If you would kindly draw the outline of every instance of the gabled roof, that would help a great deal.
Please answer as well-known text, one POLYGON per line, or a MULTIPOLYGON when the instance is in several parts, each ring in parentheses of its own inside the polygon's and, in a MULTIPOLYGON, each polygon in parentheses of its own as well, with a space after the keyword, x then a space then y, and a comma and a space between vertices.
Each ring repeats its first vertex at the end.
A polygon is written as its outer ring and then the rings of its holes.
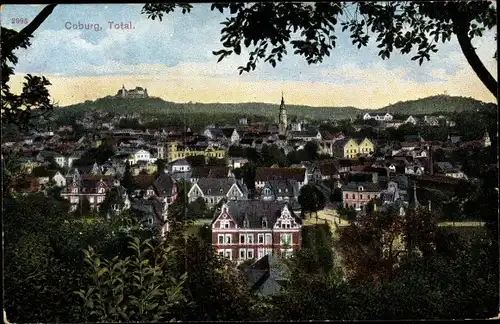
POLYGON ((299 186, 297 181, 293 179, 280 179, 276 180, 271 180, 266 183, 264 188, 268 188, 272 191, 275 196, 280 197, 294 197, 298 196, 299 192, 299 186))
POLYGON ((219 196, 226 195, 231 187, 237 182, 233 179, 228 177, 220 179, 214 178, 201 178, 197 181, 196 185, 200 188, 204 195, 210 195, 219 196))
MULTIPOLYGON (((249 200, 239 200, 237 201, 229 201, 226 205, 228 208, 228 212, 230 216, 236 223, 238 227, 242 227, 244 219, 248 219, 249 224, 249 228, 262 228, 262 220, 266 219, 268 224, 268 228, 272 228, 275 224, 285 206, 290 206, 287 202, 273 201, 249 200)), ((302 220, 294 214, 290 208, 289 208, 291 215, 298 224, 302 224, 302 220)))
POLYGON ((230 138, 232 135, 235 129, 236 128, 221 128, 221 130, 223 134, 226 138, 230 138))
POLYGON ((155 189, 156 194, 161 196, 165 195, 169 196, 172 192, 173 188, 175 184, 174 180, 167 174, 163 172, 156 176, 156 177, 153 183, 154 191, 155 189))
POLYGON ((282 284, 288 280, 285 275, 286 269, 286 265, 277 258, 268 254, 263 257, 245 269, 245 275, 253 292, 256 292, 262 295, 269 295, 277 293, 282 288, 282 284))
POLYGON ((196 167, 192 168, 192 172, 191 177, 196 179, 203 178, 212 178, 216 179, 227 178, 229 173, 230 169, 229 167, 219 166, 213 167, 215 166, 210 166, 206 167, 196 167))

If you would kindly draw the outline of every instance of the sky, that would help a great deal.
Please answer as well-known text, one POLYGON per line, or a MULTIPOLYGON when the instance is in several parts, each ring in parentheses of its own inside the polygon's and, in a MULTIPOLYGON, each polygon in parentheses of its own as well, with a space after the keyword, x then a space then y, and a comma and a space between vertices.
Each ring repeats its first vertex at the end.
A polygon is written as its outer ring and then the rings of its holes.
MULTIPOLYGON (((192 12, 184 15, 178 10, 165 16, 163 21, 151 20, 141 12, 142 4, 94 4, 58 5, 34 35, 31 47, 16 51, 19 61, 10 85, 14 91, 20 91, 23 76, 28 73, 46 76, 51 82, 50 92, 54 101, 62 106, 113 95, 123 86, 128 89, 138 86, 147 88, 150 95, 174 102, 228 103, 251 102, 279 103, 283 91, 286 103, 298 105, 342 107, 349 106, 367 109, 376 109, 401 101, 412 100, 445 93, 449 95, 471 97, 487 102, 495 102, 495 98, 478 79, 461 52, 455 36, 449 43, 439 44, 439 51, 421 66, 408 55, 393 53, 388 61, 378 58, 376 44, 370 42, 368 47, 359 49, 351 44, 348 33, 340 33, 336 48, 319 65, 308 65, 304 57, 290 54, 294 51, 289 47, 287 56, 275 68, 262 61, 253 72, 240 74, 236 67, 246 64, 248 57, 245 50, 240 56, 232 55, 218 63, 212 51, 221 49, 220 32, 225 16, 218 11, 210 11, 210 4, 193 4, 192 12), (79 24, 98 24, 97 30, 74 29, 79 24), (128 25, 129 29, 110 28, 110 23, 128 25)), ((43 9, 43 5, 2 5, 0 14, 1 26, 19 31, 43 9)), ((497 63, 493 56, 497 47, 493 30, 486 33, 484 37, 472 39, 478 54, 489 71, 497 78, 497 63)))

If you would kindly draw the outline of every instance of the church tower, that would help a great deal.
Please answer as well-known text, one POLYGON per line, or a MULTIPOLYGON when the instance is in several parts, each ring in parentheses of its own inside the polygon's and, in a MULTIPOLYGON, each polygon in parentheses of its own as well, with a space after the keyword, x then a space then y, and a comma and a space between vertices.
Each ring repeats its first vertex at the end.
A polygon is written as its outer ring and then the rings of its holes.
POLYGON ((284 99, 283 94, 282 92, 281 106, 280 104, 278 121, 279 125, 278 126, 280 135, 285 135, 286 133, 288 124, 287 123, 287 116, 284 99))
POLYGON ((486 147, 490 147, 491 145, 491 139, 490 139, 488 131, 485 128, 485 133, 483 137, 483 146, 486 147))

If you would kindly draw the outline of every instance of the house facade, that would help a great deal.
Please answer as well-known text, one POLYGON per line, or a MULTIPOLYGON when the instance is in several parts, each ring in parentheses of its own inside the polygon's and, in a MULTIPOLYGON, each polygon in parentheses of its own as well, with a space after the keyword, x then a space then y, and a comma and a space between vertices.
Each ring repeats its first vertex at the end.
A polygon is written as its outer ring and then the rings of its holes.
POLYGON ((333 152, 336 157, 340 157, 352 159, 357 158, 358 154, 367 155, 373 153, 375 149, 373 142, 367 138, 365 138, 362 140, 357 140, 352 138, 346 139, 348 138, 336 141, 333 145, 333 152))
POLYGON ((76 211, 86 198, 88 200, 91 210, 99 210, 99 207, 104 200, 109 189, 110 188, 109 181, 104 181, 103 177, 96 176, 90 177, 83 177, 78 174, 75 174, 72 179, 62 191, 60 194, 63 199, 69 200, 70 204, 70 212, 76 211))
POLYGON ((189 202, 193 202, 202 197, 210 208, 218 204, 221 200, 225 199, 226 201, 239 200, 244 200, 248 199, 248 190, 241 184, 236 181, 232 178, 219 179, 213 178, 202 178, 195 182, 187 194, 189 202))
POLYGON ((243 262, 247 260, 259 259, 270 254, 286 257, 290 256, 301 247, 301 236, 302 220, 293 213, 285 202, 270 202, 255 200, 251 201, 231 201, 223 205, 220 212, 212 222, 212 243, 219 254, 237 263, 243 262))
POLYGON ((185 145, 181 145, 176 142, 171 142, 168 144, 167 155, 168 161, 170 162, 190 156, 202 155, 202 156, 221 159, 225 157, 225 150, 216 148, 210 145, 203 147, 189 146, 185 145))
POLYGON ((371 182, 350 182, 342 188, 343 202, 345 207, 353 207, 359 211, 372 199, 380 197, 380 188, 375 184, 371 182))

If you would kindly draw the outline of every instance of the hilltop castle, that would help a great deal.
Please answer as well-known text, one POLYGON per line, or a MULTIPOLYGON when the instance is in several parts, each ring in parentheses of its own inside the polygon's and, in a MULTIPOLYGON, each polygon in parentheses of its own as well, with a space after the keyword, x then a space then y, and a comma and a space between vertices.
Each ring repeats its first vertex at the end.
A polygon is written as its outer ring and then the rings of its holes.
POLYGON ((130 90, 126 90, 124 86, 124 84, 121 89, 120 88, 115 96, 115 97, 120 98, 146 98, 148 97, 147 88, 137 87, 134 89, 130 90))

